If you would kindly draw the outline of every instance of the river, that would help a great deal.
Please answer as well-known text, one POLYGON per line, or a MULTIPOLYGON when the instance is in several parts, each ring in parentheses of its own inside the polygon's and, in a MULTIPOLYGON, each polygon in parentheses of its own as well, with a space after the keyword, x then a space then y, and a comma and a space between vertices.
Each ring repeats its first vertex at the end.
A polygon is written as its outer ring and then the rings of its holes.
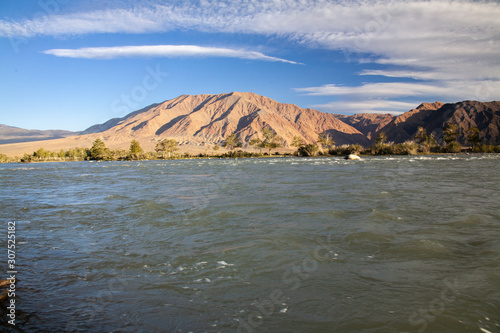
MULTIPOLYGON (((1 247, 7 248, 7 222, 16 221, 16 327, 4 323, 3 328, 15 332, 80 332, 500 332, 500 155, 478 155, 366 157, 359 161, 348 161, 336 157, 312 158, 207 159, 122 162, 80 162, 0 165, 1 247)), ((7 272, 7 257, 5 249, 0 265, 3 272, 7 272)))

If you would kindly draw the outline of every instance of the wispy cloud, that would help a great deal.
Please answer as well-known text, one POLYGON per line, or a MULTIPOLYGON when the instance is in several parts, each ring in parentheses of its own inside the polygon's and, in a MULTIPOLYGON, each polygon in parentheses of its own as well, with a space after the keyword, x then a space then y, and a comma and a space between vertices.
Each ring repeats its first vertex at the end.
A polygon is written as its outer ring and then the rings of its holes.
POLYGON ((449 90, 445 87, 440 87, 433 85, 410 83, 388 82, 381 83, 367 83, 360 86, 341 86, 333 84, 324 85, 319 87, 296 88, 295 91, 304 93, 307 95, 316 96, 320 95, 325 96, 362 97, 367 98, 378 98, 381 96, 388 98, 412 96, 425 95, 449 95, 449 90))
POLYGON ((212 47, 206 47, 194 45, 145 45, 143 46, 128 46, 106 47, 83 48, 75 49, 53 49, 44 51, 43 53, 53 55, 60 57, 93 59, 111 59, 123 57, 225 57, 255 60, 282 62, 293 64, 300 64, 296 62, 266 55, 260 52, 235 49, 212 47))
POLYGON ((343 114, 368 113, 387 113, 397 115, 403 113, 403 111, 409 110, 414 108, 419 104, 416 102, 414 103, 384 100, 368 99, 369 100, 357 101, 338 101, 322 104, 313 105, 313 107, 322 111, 343 114))
POLYGON ((357 86, 343 86, 331 84, 316 87, 294 88, 295 91, 311 96, 333 96, 339 100, 334 102, 312 106, 322 110, 340 113, 396 113, 409 110, 423 101, 433 102, 439 100, 445 102, 463 100, 488 100, 500 90, 500 81, 492 80, 484 80, 482 81, 450 81, 440 82, 434 81, 421 83, 395 82, 367 83, 357 86), (409 103, 400 99, 409 99, 416 101, 413 103, 409 103))
MULTIPOLYGON (((277 1, 260 0, 246 1, 188 0, 174 4, 169 1, 149 1, 144 5, 52 15, 17 21, 0 20, 0 36, 14 38, 45 36, 63 36, 102 33, 125 33, 136 34, 171 31, 182 29, 210 32, 239 33, 286 37, 290 40, 306 47, 342 51, 346 61, 361 61, 372 68, 363 70, 360 75, 371 76, 374 81, 379 77, 389 77, 393 80, 407 81, 411 79, 418 80, 418 84, 394 86, 382 85, 362 85, 357 88, 348 88, 332 85, 321 88, 325 94, 339 96, 345 94, 367 99, 398 98, 406 96, 420 97, 429 92, 452 98, 452 90, 458 87, 461 94, 458 98, 466 98, 490 100, 500 99, 500 69, 500 5, 497 1, 451 0, 426 1, 414 0, 401 1, 383 0, 366 1, 362 0, 352 1, 297 0, 277 1), (486 85, 495 89, 481 89, 486 85), (488 92, 479 94, 478 90, 488 92)), ((242 58, 252 56, 244 51, 233 50, 220 52, 242 58)), ((302 92, 319 94, 321 89, 305 87, 302 92)), ((266 55, 255 53, 253 57, 264 60, 266 55)), ((277 58, 273 61, 288 61, 277 58)))
POLYGON ((494 1, 407 1, 403 2, 382 0, 366 1, 345 1, 331 2, 315 0, 266 1, 262 0, 250 1, 236 0, 230 1, 180 1, 175 5, 168 1, 146 2, 146 5, 42 16, 18 21, 0 20, 0 36, 7 37, 63 36, 102 33, 127 33, 136 34, 171 31, 178 29, 189 29, 208 32, 243 33, 285 36, 308 47, 316 47, 343 51, 347 59, 356 58, 358 53, 371 55, 370 61, 376 64, 400 67, 392 70, 368 71, 364 75, 381 75, 395 77, 429 78, 439 80, 474 80, 490 78, 500 79, 500 67, 498 57, 500 51, 500 4, 494 1))

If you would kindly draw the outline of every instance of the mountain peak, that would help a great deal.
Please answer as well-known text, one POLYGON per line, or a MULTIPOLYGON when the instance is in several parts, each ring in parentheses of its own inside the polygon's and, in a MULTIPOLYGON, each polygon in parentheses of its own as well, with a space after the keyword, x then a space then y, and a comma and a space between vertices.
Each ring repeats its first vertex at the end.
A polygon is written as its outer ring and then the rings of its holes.
POLYGON ((128 115, 122 118, 92 127, 93 133, 97 133, 111 140, 124 142, 139 138, 144 139, 152 144, 166 138, 173 138, 183 145, 211 147, 216 144, 221 144, 228 135, 237 134, 244 143, 248 143, 251 139, 260 137, 262 127, 268 127, 274 130, 279 136, 283 138, 286 146, 290 145, 296 136, 302 138, 306 143, 316 142, 318 135, 327 131, 333 130, 333 139, 339 144, 359 142, 366 143, 367 139, 358 130, 336 118, 333 114, 328 114, 309 109, 304 109, 292 104, 280 103, 267 97, 250 92, 235 92, 216 94, 182 95, 175 98, 128 115))
POLYGON ((444 104, 444 103, 437 101, 433 103, 423 103, 419 105, 416 109, 419 110, 437 110, 441 108, 444 104))
POLYGON ((423 103, 416 108, 405 113, 397 117, 382 129, 386 134, 389 141, 402 142, 413 139, 419 127, 423 127, 429 135, 432 134, 438 141, 442 141, 443 131, 443 127, 447 124, 451 123, 457 126, 458 134, 458 141, 463 144, 468 144, 467 137, 470 128, 475 127, 479 128, 481 136, 485 142, 498 142, 500 131, 500 102, 461 101, 463 102, 445 104, 440 102, 430 103, 423 103))

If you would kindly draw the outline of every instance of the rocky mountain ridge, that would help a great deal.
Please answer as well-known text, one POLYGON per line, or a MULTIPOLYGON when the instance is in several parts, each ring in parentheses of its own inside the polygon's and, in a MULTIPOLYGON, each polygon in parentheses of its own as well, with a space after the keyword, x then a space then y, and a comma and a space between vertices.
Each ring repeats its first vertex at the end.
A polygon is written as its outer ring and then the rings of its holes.
POLYGON ((380 130, 385 132, 389 141, 398 143, 413 139, 419 127, 423 127, 429 135, 431 134, 436 138, 438 142, 442 143, 443 139, 443 128, 448 124, 452 124, 456 125, 458 134, 457 141, 464 145, 468 144, 467 138, 470 128, 475 127, 479 128, 479 135, 484 143, 500 144, 500 102, 496 101, 490 102, 464 101, 462 102, 445 104, 440 102, 432 103, 423 103, 416 108, 396 117, 380 130))
POLYGON ((17 127, 0 124, 0 144, 14 143, 35 141, 48 140, 62 138, 74 135, 78 135, 78 132, 74 132, 62 130, 32 130, 24 129, 17 127))
POLYGON ((95 125, 78 134, 53 140, 13 143, 0 145, 0 153, 11 155, 29 153, 41 147, 55 151, 77 147, 89 147, 96 138, 102 138, 110 148, 128 149, 131 140, 138 140, 145 150, 152 151, 158 142, 165 138, 178 140, 182 151, 201 152, 221 144, 230 134, 236 134, 244 144, 244 149, 250 149, 248 144, 251 139, 261 138, 261 129, 266 126, 272 129, 284 140, 284 146, 293 149, 292 144, 294 137, 299 137, 306 143, 316 143, 319 134, 330 134, 336 145, 357 143, 368 147, 381 131, 385 132, 389 141, 398 143, 413 139, 420 125, 424 127, 428 134, 433 134, 439 142, 442 138, 442 127, 449 123, 456 124, 459 132, 458 141, 467 145, 467 133, 470 127, 478 127, 483 141, 499 144, 500 112, 500 102, 486 102, 468 101, 446 104, 439 102, 421 104, 416 108, 398 116, 387 114, 367 114, 345 115, 326 113, 285 103, 280 103, 269 98, 252 93, 233 92, 221 94, 183 95, 133 112, 121 118, 114 118, 102 124, 95 125))
POLYGON ((335 115, 321 112, 311 109, 304 109, 292 104, 280 103, 269 98, 252 93, 231 92, 233 93, 210 95, 183 95, 159 104, 153 105, 119 119, 113 119, 103 124, 94 126, 84 131, 83 134, 100 134, 108 141, 117 141, 142 138, 152 142, 167 138, 176 139, 181 145, 202 146, 211 146, 222 143, 226 137, 232 134, 236 134, 244 144, 260 136, 262 127, 271 127, 284 141, 284 146, 290 146, 294 137, 300 137, 306 142, 315 142, 319 134, 330 130, 336 144, 369 143, 362 132, 338 119, 335 115))

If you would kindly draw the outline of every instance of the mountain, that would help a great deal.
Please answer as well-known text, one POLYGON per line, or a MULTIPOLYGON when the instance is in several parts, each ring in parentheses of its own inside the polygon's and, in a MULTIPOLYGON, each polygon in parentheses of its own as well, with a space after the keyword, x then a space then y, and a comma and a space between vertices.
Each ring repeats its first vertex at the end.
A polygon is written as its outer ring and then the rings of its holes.
POLYGON ((233 92, 222 94, 185 95, 135 111, 121 118, 114 118, 102 124, 95 125, 79 133, 60 131, 31 131, 12 128, 4 125, 0 127, 0 140, 9 140, 0 143, 0 153, 12 156, 30 153, 42 147, 48 150, 56 151, 79 147, 89 148, 95 139, 102 138, 110 149, 129 149, 131 140, 138 140, 145 151, 153 151, 157 143, 165 138, 174 139, 179 142, 181 151, 195 153, 204 152, 216 145, 221 145, 226 137, 234 133, 238 135, 245 149, 249 149, 248 144, 251 139, 260 137, 262 128, 268 126, 284 139, 285 148, 296 150, 291 146, 294 137, 300 137, 306 143, 316 143, 319 134, 330 134, 337 145, 358 143, 366 147, 370 146, 378 134, 383 131, 387 134, 388 140, 398 143, 413 139, 419 126, 423 127, 440 142, 442 141, 442 127, 449 123, 456 124, 459 132, 459 141, 465 145, 469 128, 478 127, 483 141, 499 144, 500 112, 500 101, 485 103, 474 101, 444 104, 440 102, 422 104, 416 108, 396 117, 388 114, 378 114, 336 115, 311 109, 304 109, 292 104, 280 103, 269 98, 252 93, 233 92), (28 142, 28 139, 45 140, 28 142))
POLYGON ((335 114, 336 117, 345 123, 355 128, 362 133, 369 139, 373 139, 375 134, 379 131, 390 122, 394 119, 394 116, 390 114, 375 114, 362 113, 358 114, 350 115, 335 114))
POLYGON ((353 127, 343 122, 333 115, 310 109, 304 109, 292 104, 279 103, 269 98, 252 93, 231 92, 233 93, 210 95, 183 95, 159 104, 155 104, 118 119, 113 119, 103 124, 94 126, 82 132, 84 134, 100 134, 107 142, 129 142, 133 139, 139 139, 147 145, 155 143, 165 138, 171 138, 177 140, 181 146, 202 147, 209 148, 216 144, 221 144, 227 136, 236 133, 244 144, 248 144, 251 139, 260 137, 262 127, 270 127, 280 136, 284 139, 285 146, 289 146, 295 136, 301 137, 305 142, 316 142, 319 133, 330 133, 336 144, 345 144, 356 143, 367 144, 368 140, 362 133, 353 127))
POLYGON ((133 117, 140 114, 145 112, 154 107, 160 105, 156 103, 142 109, 133 112, 129 114, 122 118, 114 118, 102 124, 93 125, 80 133, 81 135, 97 133, 103 132, 110 129, 115 126, 119 125, 120 124, 128 118, 133 117))
POLYGON ((478 127, 480 131, 480 136, 485 143, 490 142, 499 144, 500 114, 500 102, 496 101, 490 102, 465 101, 457 103, 452 103, 444 104, 440 102, 430 103, 424 103, 416 108, 396 117, 377 132, 383 131, 387 134, 388 140, 398 143, 413 139, 420 125, 425 128, 428 134, 432 134, 442 144, 443 132, 443 127, 449 124, 456 124, 459 134, 457 140, 463 144, 468 144, 467 140, 468 130, 472 127, 478 127))
POLYGON ((73 132, 61 130, 29 130, 0 124, 0 144, 16 143, 21 142, 28 142, 35 141, 48 140, 62 138, 78 134, 77 132, 73 132))

